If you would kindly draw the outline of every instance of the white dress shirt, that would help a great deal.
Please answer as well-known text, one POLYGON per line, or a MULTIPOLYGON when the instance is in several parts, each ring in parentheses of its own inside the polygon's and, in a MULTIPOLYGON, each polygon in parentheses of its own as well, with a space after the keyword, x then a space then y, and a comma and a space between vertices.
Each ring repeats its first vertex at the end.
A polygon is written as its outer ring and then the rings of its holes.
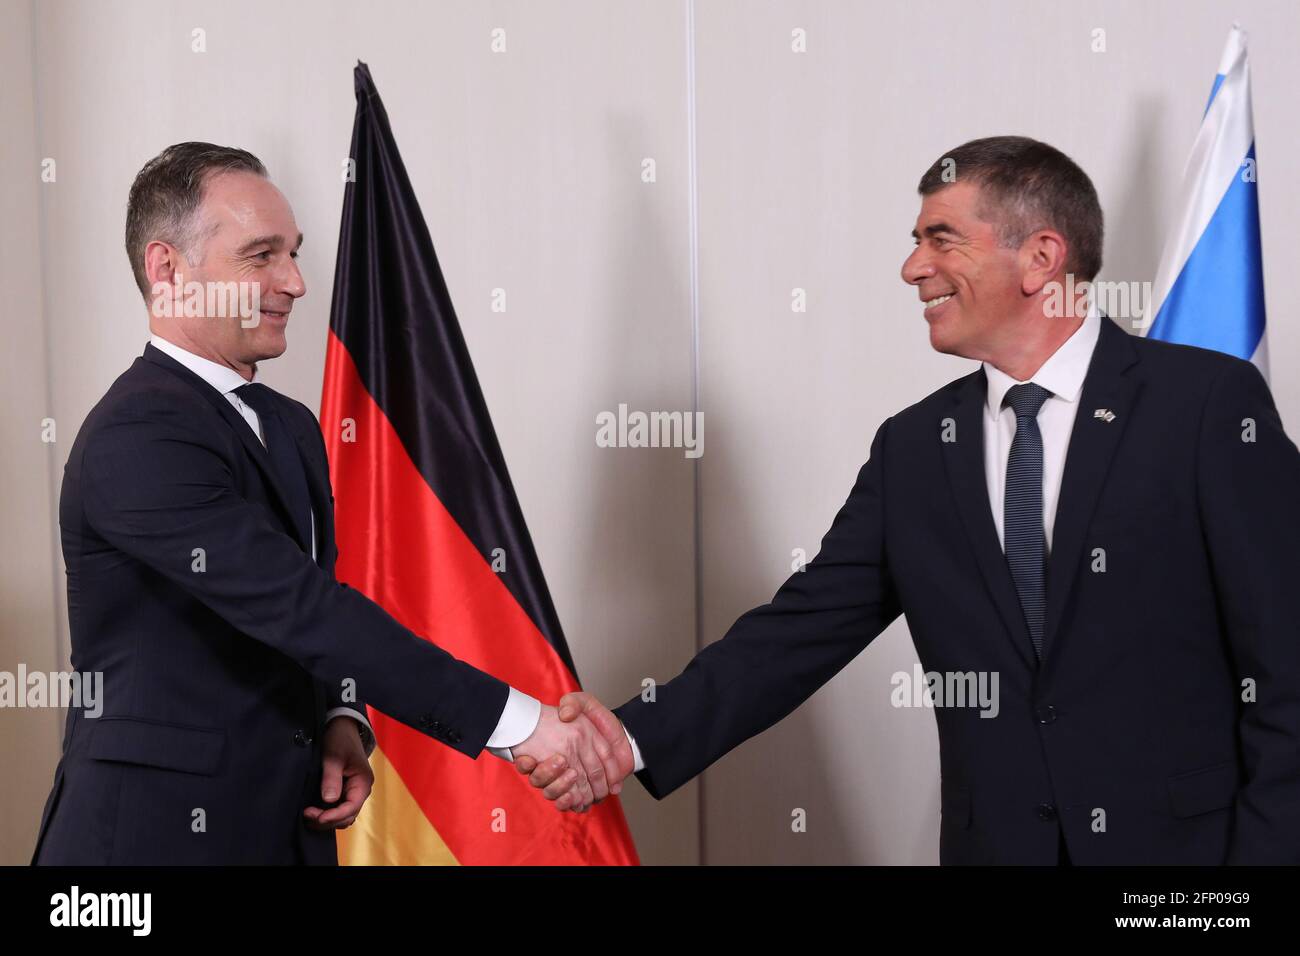
MULTIPOLYGON (((151 335, 150 344, 174 359, 221 393, 239 413, 265 446, 266 441, 257 412, 241 400, 235 389, 256 380, 256 369, 251 380, 247 381, 235 370, 192 353, 157 335, 151 335)), ((487 744, 489 750, 509 760, 510 754, 507 748, 523 742, 534 730, 540 718, 540 702, 510 687, 507 703, 495 729, 487 744)), ((373 731, 366 716, 354 708, 338 707, 327 711, 326 722, 338 716, 350 716, 360 725, 368 756, 375 747, 373 731)), ((316 559, 315 515, 312 511, 311 558, 316 559)))
MULTIPOLYGON (((1043 518, 1048 552, 1052 545, 1055 513, 1060 492, 1066 456, 1084 381, 1100 331, 1100 315, 1093 309, 1080 326, 1043 364, 1028 380, 1052 392, 1041 407, 1037 419, 1043 443, 1043 518)), ((985 471, 990 504, 1000 542, 1004 542, 1004 501, 1007 463, 1016 428, 1015 412, 1009 405, 1003 407, 1003 400, 1009 389, 1020 382, 985 361, 982 365, 987 378, 987 393, 983 426, 985 471)))

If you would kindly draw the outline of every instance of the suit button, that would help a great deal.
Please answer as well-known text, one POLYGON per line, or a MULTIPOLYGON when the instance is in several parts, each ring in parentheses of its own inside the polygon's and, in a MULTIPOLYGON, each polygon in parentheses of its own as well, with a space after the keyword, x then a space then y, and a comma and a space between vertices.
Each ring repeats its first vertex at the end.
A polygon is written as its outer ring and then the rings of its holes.
POLYGON ((1054 723, 1057 717, 1054 707, 1051 705, 1041 705, 1036 710, 1036 715, 1037 719, 1040 724, 1049 724, 1054 723))
POLYGON ((461 742, 462 736, 459 732, 452 730, 447 733, 447 740, 453 744, 457 744, 461 742))
POLYGON ((312 741, 310 737, 302 730, 298 730, 293 737, 293 743, 298 746, 303 747, 309 747, 312 741))
POLYGON ((1056 819, 1057 813, 1056 808, 1050 804, 1041 804, 1036 809, 1036 814, 1040 820, 1049 822, 1056 819))

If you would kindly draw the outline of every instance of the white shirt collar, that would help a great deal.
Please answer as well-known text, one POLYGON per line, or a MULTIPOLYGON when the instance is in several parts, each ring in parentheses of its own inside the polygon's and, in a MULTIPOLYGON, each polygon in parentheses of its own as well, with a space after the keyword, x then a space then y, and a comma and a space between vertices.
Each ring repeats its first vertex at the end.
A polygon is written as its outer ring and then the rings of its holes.
MULTIPOLYGON (((1044 363, 1029 380, 1052 392, 1053 396, 1072 403, 1078 400, 1100 332, 1100 315, 1094 302, 1080 326, 1044 363)), ((1000 414, 1004 397, 1011 387, 1021 383, 988 362, 982 364, 987 380, 987 410, 994 419, 1000 414)))
MULTIPOLYGON (((197 355, 155 334, 150 336, 150 344, 174 359, 224 395, 250 382, 235 370, 197 355)), ((257 372, 255 367, 252 381, 257 382, 257 372)))

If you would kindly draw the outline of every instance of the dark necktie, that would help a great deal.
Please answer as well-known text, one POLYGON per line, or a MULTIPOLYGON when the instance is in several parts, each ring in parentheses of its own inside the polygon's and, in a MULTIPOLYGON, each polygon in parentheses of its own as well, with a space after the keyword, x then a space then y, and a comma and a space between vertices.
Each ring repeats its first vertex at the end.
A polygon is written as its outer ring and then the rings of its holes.
POLYGON ((289 508, 305 551, 310 554, 313 528, 310 495, 305 470, 295 441, 278 413, 276 393, 264 384, 251 383, 235 388, 235 393, 258 414, 267 450, 281 487, 288 499, 286 503, 289 508))
POLYGON ((1004 500, 1004 550, 1022 606, 1036 658, 1041 661, 1045 613, 1046 544, 1043 517, 1043 443, 1036 416, 1051 392, 1031 382, 1012 386, 1003 401, 1015 410, 1016 430, 1008 458, 1004 500))

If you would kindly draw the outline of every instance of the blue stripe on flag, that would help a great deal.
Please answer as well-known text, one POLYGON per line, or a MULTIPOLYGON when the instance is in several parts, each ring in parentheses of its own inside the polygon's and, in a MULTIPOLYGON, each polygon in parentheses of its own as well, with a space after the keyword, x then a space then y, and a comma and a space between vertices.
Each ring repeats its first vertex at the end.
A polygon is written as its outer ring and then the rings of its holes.
POLYGON ((1207 113, 1214 100, 1216 95, 1226 78, 1225 74, 1216 74, 1206 107, 1205 112, 1207 113))
MULTIPOLYGON (((1218 350, 1249 360, 1260 342, 1265 325, 1257 182, 1246 182, 1238 172, 1160 308, 1149 334, 1151 338, 1218 350)), ((1255 160, 1255 148, 1253 142, 1246 159, 1255 160)))

